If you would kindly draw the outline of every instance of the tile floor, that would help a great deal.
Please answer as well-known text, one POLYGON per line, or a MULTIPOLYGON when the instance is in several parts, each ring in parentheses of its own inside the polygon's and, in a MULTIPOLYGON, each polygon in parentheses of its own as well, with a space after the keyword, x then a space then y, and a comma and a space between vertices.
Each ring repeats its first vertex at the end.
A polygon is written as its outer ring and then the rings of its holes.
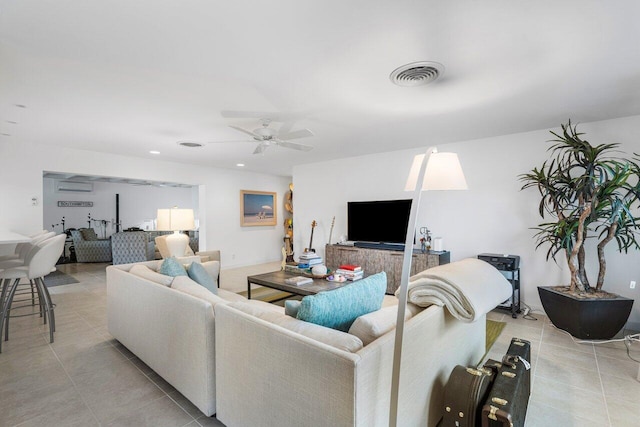
MULTIPOLYGON (((39 317, 34 316, 12 319, 9 341, 3 343, 3 352, 0 356, 0 427, 9 426, 223 426, 213 417, 206 417, 178 392, 109 335, 106 326, 106 293, 104 264, 70 264, 62 266, 62 270, 78 279, 80 283, 49 288, 56 306, 57 331, 54 344, 48 344, 48 334, 39 317)), ((505 353, 512 335, 532 341, 532 391, 526 426, 640 426, 640 383, 636 379, 639 365, 628 358, 621 342, 600 346, 577 344, 568 336, 554 328, 544 316, 534 314, 539 320, 514 319, 502 312, 491 312, 491 319, 506 321, 507 325, 488 356, 497 359, 505 353)), ((222 287, 240 290, 246 290, 246 273, 242 276, 242 268, 222 273, 222 287)), ((274 263, 246 268, 251 274, 273 270, 274 263)), ((640 360, 640 344, 634 344, 632 355, 640 360)))

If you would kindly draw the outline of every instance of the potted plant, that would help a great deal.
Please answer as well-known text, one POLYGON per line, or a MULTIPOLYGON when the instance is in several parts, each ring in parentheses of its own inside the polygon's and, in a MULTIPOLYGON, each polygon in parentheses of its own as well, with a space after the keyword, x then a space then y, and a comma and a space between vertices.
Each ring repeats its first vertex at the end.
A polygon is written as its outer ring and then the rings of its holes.
POLYGON ((553 144, 548 150, 552 156, 542 166, 520 176, 520 180, 525 183, 521 189, 536 188, 540 194, 539 212, 542 218, 553 218, 551 222, 543 222, 536 227, 536 249, 542 246, 548 246, 546 257, 557 262, 557 256, 563 253, 571 275, 569 286, 538 287, 542 304, 551 321, 558 327, 579 338, 600 339, 611 338, 625 325, 631 311, 633 300, 602 291, 606 272, 605 247, 613 241, 617 247, 618 252, 626 252, 630 249, 640 249, 638 234, 640 230, 640 218, 634 217, 633 210, 640 202, 640 167, 637 162, 638 154, 633 161, 620 156, 619 144, 607 144, 593 145, 581 138, 582 134, 570 122, 562 127, 561 134, 550 132, 554 135, 553 144), (586 268, 586 252, 585 243, 589 240, 597 240, 596 248, 599 264, 595 287, 590 283, 586 268))

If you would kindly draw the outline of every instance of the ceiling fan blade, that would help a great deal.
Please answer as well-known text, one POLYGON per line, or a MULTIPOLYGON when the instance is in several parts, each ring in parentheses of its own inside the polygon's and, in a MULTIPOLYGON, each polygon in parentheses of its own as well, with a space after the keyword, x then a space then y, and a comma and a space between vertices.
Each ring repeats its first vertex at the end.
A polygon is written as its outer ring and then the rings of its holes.
POLYGON ((308 129, 302 129, 294 131, 282 134, 278 133, 278 138, 282 140, 287 140, 307 137, 314 136, 314 134, 308 129))
POLYGON ((267 147, 267 145, 263 143, 262 143, 258 145, 254 151, 253 154, 260 154, 264 152, 267 147))
POLYGON ((284 141, 277 139, 279 140, 275 140, 275 143, 280 146, 292 149, 303 151, 309 151, 313 149, 315 147, 311 146, 292 142, 284 141))
POLYGON ((237 130, 249 135, 254 138, 260 138, 259 135, 257 135, 252 132, 237 126, 231 125, 230 126, 230 127, 237 130))

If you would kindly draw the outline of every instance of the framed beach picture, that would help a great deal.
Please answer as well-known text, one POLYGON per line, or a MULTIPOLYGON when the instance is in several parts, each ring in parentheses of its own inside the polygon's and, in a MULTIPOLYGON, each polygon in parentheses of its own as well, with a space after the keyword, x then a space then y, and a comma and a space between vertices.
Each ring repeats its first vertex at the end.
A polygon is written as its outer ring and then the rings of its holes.
POLYGON ((277 194, 274 192, 240 190, 240 212, 241 226, 275 226, 277 223, 277 194))

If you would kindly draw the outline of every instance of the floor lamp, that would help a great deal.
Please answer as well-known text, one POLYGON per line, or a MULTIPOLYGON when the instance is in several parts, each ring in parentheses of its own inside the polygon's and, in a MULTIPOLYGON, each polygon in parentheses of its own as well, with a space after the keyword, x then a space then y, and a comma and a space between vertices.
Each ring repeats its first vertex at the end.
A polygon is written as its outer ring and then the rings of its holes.
POLYGON ((453 153, 438 153, 435 147, 430 147, 425 154, 415 156, 406 184, 405 191, 413 191, 411 208, 407 231, 400 288, 398 296, 399 300, 395 337, 392 377, 389 425, 393 427, 398 426, 398 406, 401 363, 405 316, 408 290, 408 285, 411 268, 413 242, 422 190, 467 190, 467 185, 457 154, 453 153))
POLYGON ((174 208, 170 209, 157 209, 157 229, 163 231, 174 231, 174 233, 167 236, 166 241, 167 248, 171 256, 175 256, 180 257, 185 255, 186 249, 189 243, 189 238, 186 234, 181 234, 180 231, 191 230, 195 228, 194 214, 193 209, 183 209, 174 208))

